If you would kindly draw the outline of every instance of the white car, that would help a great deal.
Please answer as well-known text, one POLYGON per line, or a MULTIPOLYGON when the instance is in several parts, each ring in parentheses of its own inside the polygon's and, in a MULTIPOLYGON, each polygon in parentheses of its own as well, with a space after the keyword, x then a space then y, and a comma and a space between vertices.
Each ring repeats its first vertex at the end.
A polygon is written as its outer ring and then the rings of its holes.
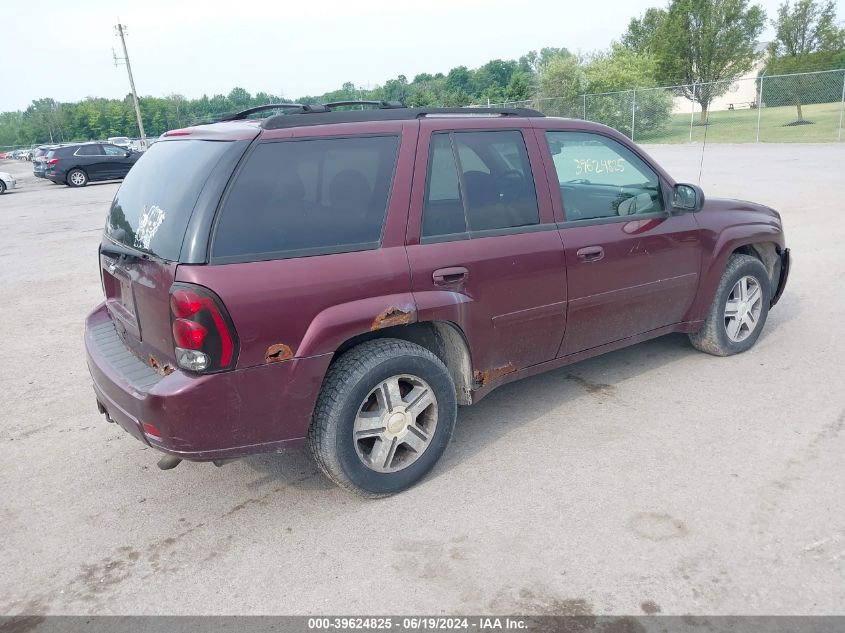
POLYGON ((16 181, 14 177, 10 174, 6 172, 0 172, 0 196, 8 189, 14 189, 16 186, 16 181))

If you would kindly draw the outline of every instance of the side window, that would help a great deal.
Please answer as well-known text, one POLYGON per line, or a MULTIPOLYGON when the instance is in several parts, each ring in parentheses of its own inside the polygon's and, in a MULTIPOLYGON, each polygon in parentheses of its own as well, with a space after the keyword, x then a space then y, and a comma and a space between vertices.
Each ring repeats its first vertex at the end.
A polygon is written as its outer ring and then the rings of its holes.
POLYGON ((458 132, 435 134, 432 139, 429 173, 423 221, 423 237, 509 228, 539 224, 539 212, 533 177, 524 140, 519 131, 485 131, 480 132, 458 132))
POLYGON ((623 216, 664 211, 664 205, 658 176, 650 167, 623 145, 611 139, 593 133, 547 131, 546 135, 557 174, 566 217, 569 221, 623 216))
POLYGON ((465 212, 460 191, 460 184, 457 166, 454 156, 450 134, 439 133, 432 136, 429 163, 429 170, 423 217, 422 236, 427 237, 463 233, 467 230, 465 212))
POLYGON ((104 145, 103 148, 106 155, 115 156, 124 156, 127 151, 113 145, 104 145))
POLYGON ((78 148, 75 153, 78 156, 92 156, 103 155, 102 151, 101 146, 94 144, 88 145, 83 145, 78 148))
POLYGON ((397 136, 383 136, 265 142, 259 145, 249 157, 229 192, 216 227, 212 255, 217 260, 271 259, 377 248, 380 241, 398 152, 399 140, 397 136))

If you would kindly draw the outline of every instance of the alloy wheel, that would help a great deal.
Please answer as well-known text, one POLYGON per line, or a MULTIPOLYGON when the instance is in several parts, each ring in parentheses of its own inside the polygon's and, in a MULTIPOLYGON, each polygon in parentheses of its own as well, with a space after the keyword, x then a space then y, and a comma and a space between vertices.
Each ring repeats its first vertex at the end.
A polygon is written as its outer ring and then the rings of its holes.
POLYGON ((729 339, 735 342, 742 342, 757 328, 763 305, 763 292, 759 282, 754 276, 743 276, 734 285, 726 303, 724 313, 725 328, 729 339))
POLYGON ((390 473, 402 470, 416 461, 430 445, 437 425, 438 410, 437 399, 431 387, 421 378, 410 375, 395 375, 381 382, 371 391, 360 406, 353 425, 353 432, 356 451, 362 462, 370 469, 382 473, 390 473))

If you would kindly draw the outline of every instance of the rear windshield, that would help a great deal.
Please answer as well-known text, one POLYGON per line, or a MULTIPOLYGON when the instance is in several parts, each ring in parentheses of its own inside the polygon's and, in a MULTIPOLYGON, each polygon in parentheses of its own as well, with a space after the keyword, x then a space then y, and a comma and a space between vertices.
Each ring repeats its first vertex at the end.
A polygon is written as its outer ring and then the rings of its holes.
POLYGON ((218 262, 262 260, 373 249, 379 245, 396 163, 399 140, 398 136, 372 136, 271 142, 263 143, 251 154, 232 187, 217 225, 211 259, 218 262))
POLYGON ((184 235, 195 204, 210 173, 229 146, 229 142, 197 140, 180 140, 155 143, 133 166, 123 182, 112 203, 106 226, 106 233, 115 240, 135 249, 150 253, 166 260, 178 260, 184 235))

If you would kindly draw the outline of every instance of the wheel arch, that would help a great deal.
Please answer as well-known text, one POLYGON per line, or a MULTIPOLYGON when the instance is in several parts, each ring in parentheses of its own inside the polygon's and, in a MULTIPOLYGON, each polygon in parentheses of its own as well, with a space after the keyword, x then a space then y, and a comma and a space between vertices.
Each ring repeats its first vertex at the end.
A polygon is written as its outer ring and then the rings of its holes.
POLYGON ((720 280, 726 268, 729 258, 736 253, 748 254, 760 260, 766 267, 774 288, 779 278, 780 253, 784 247, 784 235, 778 226, 767 222, 756 222, 729 226, 714 236, 711 249, 704 254, 700 282, 697 297, 685 316, 685 322, 701 322, 714 296, 720 280))
POLYGON ((339 358, 343 353, 364 342, 382 338, 391 338, 409 341, 429 350, 439 358, 447 368, 455 384, 457 401, 461 405, 471 405, 472 375, 472 366, 469 346, 464 333, 457 324, 446 321, 426 321, 388 327, 352 336, 339 345, 335 353, 335 359, 339 358))

